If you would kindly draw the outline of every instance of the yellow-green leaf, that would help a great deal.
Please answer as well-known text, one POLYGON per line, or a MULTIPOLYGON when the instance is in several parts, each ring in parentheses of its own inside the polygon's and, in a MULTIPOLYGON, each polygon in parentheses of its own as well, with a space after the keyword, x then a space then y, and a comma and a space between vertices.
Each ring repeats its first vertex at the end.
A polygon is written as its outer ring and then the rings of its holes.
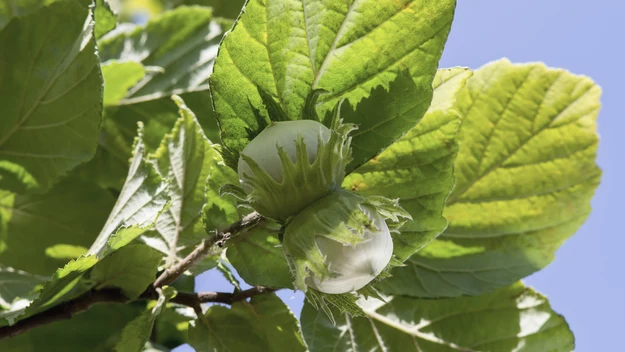
POLYGON ((590 212, 590 201, 600 180, 601 172, 595 163, 598 142, 596 120, 600 106, 600 89, 589 78, 572 74, 564 70, 549 68, 542 64, 512 64, 506 59, 489 64, 478 70, 458 96, 457 107, 463 118, 458 135, 460 148, 455 165, 456 185, 448 200, 444 215, 449 221, 449 228, 434 241, 409 259, 409 266, 395 269, 391 278, 381 283, 380 287, 386 292, 424 297, 478 295, 507 285, 545 267, 551 262, 558 247, 578 229, 590 212))

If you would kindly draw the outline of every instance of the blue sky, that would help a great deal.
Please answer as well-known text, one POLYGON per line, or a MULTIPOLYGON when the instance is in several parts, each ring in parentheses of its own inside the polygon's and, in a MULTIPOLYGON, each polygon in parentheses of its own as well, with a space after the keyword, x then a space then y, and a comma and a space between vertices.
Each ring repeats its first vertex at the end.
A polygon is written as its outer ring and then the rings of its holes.
MULTIPOLYGON (((544 270, 526 279, 526 283, 548 296, 554 309, 565 316, 576 336, 577 352, 615 351, 622 347, 622 335, 625 331, 625 274, 625 238, 618 223, 625 215, 625 92, 623 85, 625 77, 625 0, 597 0, 592 2, 577 0, 535 0, 513 1, 489 0, 459 0, 455 21, 440 67, 465 66, 475 69, 490 61, 505 57, 515 62, 544 61, 548 66, 565 68, 574 73, 590 76, 603 88, 602 107, 599 119, 599 132, 601 136, 598 163, 604 172, 602 182, 593 201, 593 212, 584 226, 560 248, 554 262, 544 270)), ((229 290, 229 286, 219 274, 208 272, 197 279, 197 290, 229 290)), ((302 302, 301 295, 285 291, 281 297, 298 315, 302 302)), ((188 347, 176 351, 190 351, 188 347)))
POLYGON ((576 337, 577 352, 612 351, 624 350, 621 337, 625 330, 625 285, 623 281, 625 237, 618 223, 625 215, 625 143, 625 90, 623 84, 625 73, 622 68, 625 61, 625 0, 600 0, 592 2, 577 0, 528 0, 522 1, 472 0, 459 0, 455 21, 440 67, 461 65, 477 68, 487 62, 504 56, 515 62, 542 61, 549 66, 566 68, 574 73, 588 75, 603 88, 602 107, 598 121, 600 137, 598 164, 603 170, 602 182, 592 202, 593 212, 584 226, 560 248, 553 263, 542 271, 528 278, 524 281, 549 297, 553 308, 567 319, 576 337))

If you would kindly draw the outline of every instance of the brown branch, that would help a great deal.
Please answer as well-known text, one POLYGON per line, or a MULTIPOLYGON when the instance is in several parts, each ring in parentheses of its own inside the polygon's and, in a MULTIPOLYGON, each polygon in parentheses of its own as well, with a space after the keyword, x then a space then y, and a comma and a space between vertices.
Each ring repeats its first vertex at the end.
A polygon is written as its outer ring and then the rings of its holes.
POLYGON ((170 302, 176 303, 191 307, 204 303, 215 303, 232 304, 238 301, 242 301, 257 295, 275 292, 277 289, 258 286, 243 291, 239 291, 234 293, 216 292, 183 293, 183 292, 177 294, 170 302))
POLYGON ((157 279, 154 283, 154 287, 161 287, 169 284, 173 282, 185 272, 207 256, 212 248, 216 245, 222 248, 226 240, 231 237, 231 235, 241 231, 246 228, 254 225, 260 222, 263 218, 257 213, 255 212, 248 215, 241 220, 235 223, 224 230, 218 232, 214 235, 204 240, 188 255, 180 262, 164 271, 157 279))
POLYGON ((75 315, 83 312, 87 310, 92 306, 98 303, 124 303, 130 300, 117 289, 104 289, 102 290, 92 290, 72 300, 60 304, 50 309, 34 315, 25 319, 19 321, 11 326, 0 327, 0 340, 7 338, 16 336, 34 328, 57 321, 69 319, 75 315))
MULTIPOLYGON (((21 320, 11 326, 0 327, 0 340, 16 336, 37 327, 58 321, 70 319, 75 315, 83 312, 87 310, 92 306, 99 303, 126 303, 131 301, 120 289, 114 288, 107 288, 98 290, 91 290, 72 300, 60 304, 50 309, 21 320)), ((246 290, 233 293, 221 292, 204 292, 196 293, 180 292, 169 301, 196 309, 202 303, 218 303, 231 304, 258 295, 274 292, 277 290, 260 286, 246 290)), ((140 295, 139 299, 149 299, 154 300, 158 299, 158 293, 151 285, 145 292, 140 295)))
MULTIPOLYGON (((132 301, 119 289, 108 288, 99 290, 93 289, 76 298, 24 319, 11 326, 0 327, 0 340, 21 334, 31 329, 57 321, 69 319, 75 315, 87 310, 92 306, 99 303, 125 303, 132 301)), ((198 262, 208 255, 214 246, 223 247, 225 241, 235 234, 261 222, 263 219, 258 213, 254 212, 225 229, 202 241, 190 254, 177 264, 164 271, 151 286, 140 295, 139 299, 159 299, 155 288, 170 284, 198 262)), ((197 313, 201 314, 200 304, 210 302, 232 304, 259 294, 274 292, 276 290, 259 286, 248 290, 231 293, 219 292, 207 292, 195 293, 179 292, 170 302, 181 304, 193 308, 197 313)))

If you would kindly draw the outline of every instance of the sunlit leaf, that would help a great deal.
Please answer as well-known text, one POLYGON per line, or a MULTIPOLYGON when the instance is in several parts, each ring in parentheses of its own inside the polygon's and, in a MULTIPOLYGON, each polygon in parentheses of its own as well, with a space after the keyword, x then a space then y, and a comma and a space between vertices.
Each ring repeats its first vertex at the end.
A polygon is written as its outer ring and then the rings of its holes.
MULTIPOLYGON (((379 86, 388 87, 401 71, 408 70, 416 86, 414 100, 406 104, 417 104, 430 101, 432 94, 431 85, 452 21, 455 4, 453 0, 436 1, 430 0, 398 1, 386 0, 345 1, 251 0, 246 3, 244 11, 221 45, 213 74, 210 79, 213 102, 219 119, 223 142, 227 147, 240 151, 249 141, 248 129, 256 130, 259 125, 254 110, 267 114, 260 97, 258 88, 272 96, 289 119, 301 119, 306 100, 314 90, 327 91, 318 98, 322 113, 334 107, 340 99, 346 99, 353 105, 370 95, 371 90, 379 86)), ((395 131, 385 131, 388 136, 406 132, 405 126, 394 126, 395 131)), ((390 120, 389 116, 378 116, 380 122, 390 120)), ((426 109, 421 105, 421 115, 426 109)))
POLYGON ((590 201, 599 182, 601 173, 595 163, 598 140, 596 127, 600 90, 590 79, 558 69, 550 69, 541 64, 514 64, 501 59, 478 70, 458 96, 457 109, 464 118, 458 134, 460 148, 455 165, 456 185, 448 200, 444 215, 449 221, 449 228, 439 237, 409 259, 409 266, 395 269, 391 278, 381 283, 380 287, 386 292, 421 297, 437 297, 481 294, 510 284, 546 266, 551 262, 558 247, 579 228, 590 212, 590 201))

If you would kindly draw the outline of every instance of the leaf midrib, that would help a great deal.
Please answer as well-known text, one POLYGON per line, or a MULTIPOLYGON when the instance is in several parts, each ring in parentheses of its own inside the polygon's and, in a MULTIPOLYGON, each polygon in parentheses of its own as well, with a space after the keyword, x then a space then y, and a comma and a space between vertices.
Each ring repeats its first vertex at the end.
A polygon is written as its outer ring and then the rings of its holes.
POLYGON ((338 97, 346 94, 377 76, 386 72, 388 72, 389 68, 403 60, 408 56, 414 53, 415 51, 420 50, 425 53, 428 53, 422 50, 422 46, 426 43, 434 38, 440 33, 448 27, 448 26, 452 21, 451 19, 444 22, 441 27, 436 30, 432 35, 421 42, 414 48, 407 51, 405 54, 391 62, 390 64, 383 68, 362 79, 348 87, 336 92, 323 96, 324 100, 319 103, 327 102, 338 97))
POLYGON ((413 329, 408 329, 404 326, 395 322, 380 314, 374 311, 369 311, 365 310, 369 320, 373 319, 388 326, 392 328, 400 331, 408 335, 430 342, 448 347, 458 351, 469 352, 473 350, 462 347, 450 342, 435 338, 426 334, 421 333, 416 327, 413 329))
POLYGON ((340 40, 346 27, 347 21, 353 12, 354 7, 358 0, 353 0, 353 2, 348 6, 348 10, 336 34, 332 44, 325 57, 319 70, 316 75, 312 85, 311 91, 314 91, 317 87, 320 80, 329 62, 329 60, 335 50, 339 40, 340 40))

